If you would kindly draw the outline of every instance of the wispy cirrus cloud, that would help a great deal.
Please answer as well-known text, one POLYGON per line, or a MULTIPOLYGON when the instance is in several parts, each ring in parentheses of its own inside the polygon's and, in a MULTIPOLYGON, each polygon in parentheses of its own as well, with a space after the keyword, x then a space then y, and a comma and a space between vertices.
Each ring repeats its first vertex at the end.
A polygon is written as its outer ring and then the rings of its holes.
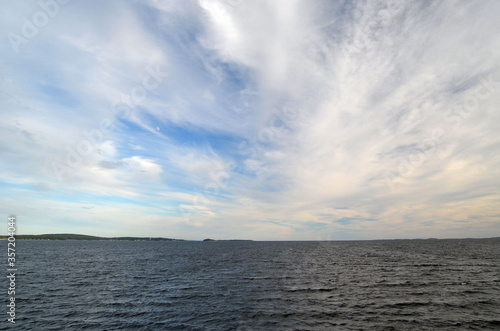
POLYGON ((145 233, 184 238, 320 239, 488 236, 498 230, 499 171, 498 107, 500 103, 499 43, 496 2, 471 3, 464 1, 437 3, 295 1, 228 1, 202 0, 186 2, 108 2, 99 7, 87 2, 72 2, 59 6, 59 11, 28 43, 19 45, 18 53, 10 45, 9 32, 21 33, 23 19, 41 10, 37 1, 11 5, 2 12, 3 47, 0 51, 2 64, 0 86, 2 115, 0 152, 6 161, 0 168, 3 192, 1 205, 6 214, 16 213, 26 220, 25 232, 78 232, 131 235, 135 219, 145 233))

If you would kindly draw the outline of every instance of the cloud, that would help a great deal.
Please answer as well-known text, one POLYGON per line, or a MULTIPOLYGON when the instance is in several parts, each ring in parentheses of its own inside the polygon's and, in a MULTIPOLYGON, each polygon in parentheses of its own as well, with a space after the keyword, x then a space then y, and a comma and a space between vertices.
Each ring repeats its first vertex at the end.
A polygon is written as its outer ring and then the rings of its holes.
MULTIPOLYGON (((102 9, 89 2, 61 5, 58 13, 17 51, 5 46, 0 52, 4 65, 0 70, 0 107, 3 120, 0 124, 0 152, 5 161, 0 168, 4 191, 0 204, 7 215, 23 208, 13 197, 33 206, 27 213, 26 231, 89 230, 97 219, 109 230, 122 226, 122 235, 130 234, 135 218, 147 231, 173 236, 200 239, 210 236, 219 238, 288 239, 488 236, 498 229, 499 172, 498 167, 500 84, 498 21, 495 15, 499 8, 495 2, 403 3, 396 1, 371 2, 239 1, 202 0, 189 2, 107 2, 102 9), (92 214, 92 222, 79 214, 84 210, 92 214), (64 225, 62 219, 73 219, 75 223, 64 225)), ((24 19, 41 10, 36 1, 4 7, 0 30, 22 34, 24 19)))

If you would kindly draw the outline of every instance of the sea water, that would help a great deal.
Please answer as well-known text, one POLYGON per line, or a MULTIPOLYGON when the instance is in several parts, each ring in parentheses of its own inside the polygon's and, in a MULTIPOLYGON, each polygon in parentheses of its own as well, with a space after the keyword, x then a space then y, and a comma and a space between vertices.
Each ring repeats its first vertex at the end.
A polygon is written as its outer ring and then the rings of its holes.
MULTIPOLYGON (((103 241, 17 241, 16 328, 24 330, 257 330, 413 330, 500 329, 500 239, 483 239, 479 240, 424 240, 313 242, 255 242, 233 241, 199 242, 103 241)), ((0 328, 10 327, 5 313, 0 328)))

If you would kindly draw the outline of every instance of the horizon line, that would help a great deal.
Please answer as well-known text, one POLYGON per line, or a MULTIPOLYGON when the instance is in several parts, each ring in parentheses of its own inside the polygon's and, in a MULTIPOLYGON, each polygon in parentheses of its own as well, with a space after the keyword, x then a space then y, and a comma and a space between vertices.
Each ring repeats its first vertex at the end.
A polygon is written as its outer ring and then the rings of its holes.
MULTIPOLYGON (((231 239, 214 239, 209 237, 202 239, 185 239, 154 236, 130 236, 126 235, 109 237, 105 237, 93 235, 74 233, 45 233, 43 234, 18 234, 14 235, 14 238, 21 236, 39 236, 64 235, 85 236, 106 239, 128 238, 147 239, 168 239, 172 241, 203 241, 207 239, 210 241, 248 241, 269 242, 273 242, 277 241, 282 242, 303 242, 348 241, 383 241, 406 240, 465 240, 496 239, 500 239, 500 236, 486 237, 456 237, 438 238, 434 237, 422 238, 400 238, 364 239, 324 239, 320 240, 316 239, 290 240, 266 240, 244 239, 233 238, 231 239)), ((0 237, 9 237, 9 234, 0 234, 0 237)), ((22 240, 26 239, 19 239, 22 240)))

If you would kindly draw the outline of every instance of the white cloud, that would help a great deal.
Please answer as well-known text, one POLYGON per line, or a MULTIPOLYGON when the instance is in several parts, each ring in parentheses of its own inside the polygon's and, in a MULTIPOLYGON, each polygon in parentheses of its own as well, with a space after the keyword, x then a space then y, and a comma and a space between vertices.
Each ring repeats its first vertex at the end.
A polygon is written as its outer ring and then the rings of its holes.
MULTIPOLYGON (((376 2, 242 1, 234 6, 222 0, 192 1, 109 2, 98 8, 90 3, 70 3, 16 54, 9 48, 0 49, 3 66, 0 73, 1 152, 5 162, 0 173, 14 187, 5 187, 50 214, 59 213, 79 220, 80 203, 63 204, 61 196, 69 194, 89 205, 101 198, 109 199, 109 209, 88 209, 119 225, 124 212, 120 204, 137 203, 144 216, 133 213, 152 229, 162 229, 163 222, 173 225, 180 236, 249 237, 256 239, 300 239, 345 236, 364 238, 425 236, 487 236, 498 227, 499 172, 498 167, 500 85, 497 2, 409 3, 394 1, 376 2), (119 99, 125 102, 142 88, 151 67, 164 73, 158 85, 133 102, 125 115, 112 108, 119 99), (90 131, 96 134, 91 153, 69 166, 70 153, 81 151, 90 131), (42 187, 52 194, 50 211, 39 202, 49 203, 38 193, 42 187), (58 179, 52 166, 56 161, 66 167, 64 175, 58 179), (190 221, 185 221, 176 208, 192 211, 190 221), (101 128, 109 117, 111 128, 101 128)), ((39 9, 36 1, 5 8, 0 25, 3 31, 20 31, 23 17, 39 9)), ((32 224, 32 230, 50 227, 50 220, 43 227, 32 224)), ((4 209, 12 201, 3 196, 4 209)), ((128 228, 132 217, 122 224, 128 228)))

